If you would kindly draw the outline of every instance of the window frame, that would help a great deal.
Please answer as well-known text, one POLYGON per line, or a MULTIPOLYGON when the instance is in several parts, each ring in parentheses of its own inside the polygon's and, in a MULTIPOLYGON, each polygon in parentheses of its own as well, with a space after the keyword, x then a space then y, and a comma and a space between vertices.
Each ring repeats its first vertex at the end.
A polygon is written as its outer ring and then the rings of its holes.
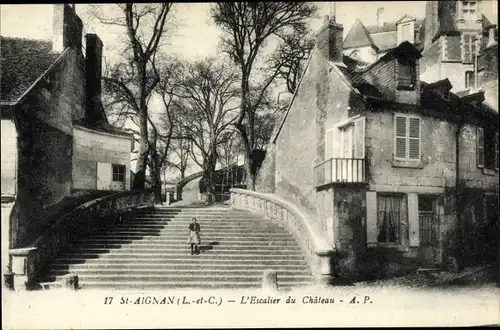
POLYGON ((494 131, 491 137, 492 130, 487 130, 484 127, 476 127, 476 162, 477 168, 480 168, 484 170, 492 170, 499 171, 499 133, 494 131), (486 141, 491 141, 489 140, 493 140, 493 146, 489 145, 489 149, 486 145, 486 141), (493 161, 488 158, 486 157, 494 157, 493 161), (488 137, 486 132, 489 131, 488 137))
POLYGON ((400 90, 415 90, 417 81, 417 76, 416 59, 405 59, 399 58, 396 60, 397 70, 397 88, 400 90), (406 76, 402 72, 402 66, 408 66, 412 70, 409 84, 405 83, 407 79, 402 80, 402 78, 406 76))
POLYGON ((466 89, 471 88, 472 90, 475 86, 475 74, 473 70, 468 70, 466 71, 465 72, 465 87, 466 89), (468 75, 470 75, 470 77, 468 80, 468 75), (468 81, 469 79, 470 81, 468 81), (467 83, 469 82, 469 84, 467 83))
POLYGON ((111 164, 112 166, 112 182, 116 182, 125 183, 126 177, 126 165, 120 164, 111 164), (123 180, 119 180, 119 179, 122 175, 123 180), (121 173, 120 169, 124 171, 121 173), (118 178, 118 180, 115 180, 115 178, 118 178), (115 171, 116 169, 116 173, 115 171))
POLYGON ((393 117, 393 159, 399 161, 403 161, 420 162, 422 158, 422 131, 423 121, 421 117, 416 115, 403 114, 399 113, 395 113, 393 117), (410 139, 417 139, 410 137, 410 119, 419 119, 419 135, 418 139, 419 143, 419 154, 418 159, 414 158, 410 158, 410 139), (405 123, 406 127, 405 132, 405 157, 403 158, 397 156, 397 152, 396 148, 397 146, 396 142, 397 138, 402 138, 401 136, 397 136, 397 128, 396 130, 397 117, 405 117, 405 123))
POLYGON ((462 1, 462 6, 461 11, 462 9, 461 17, 466 21, 474 21, 477 19, 478 1, 462 1), (475 14, 471 14, 471 11, 475 12, 473 13, 475 14))
POLYGON ((477 56, 478 50, 477 44, 478 40, 477 40, 479 37, 477 33, 467 32, 463 32, 465 33, 462 33, 461 41, 462 57, 462 61, 463 63, 472 64, 475 62, 475 56, 477 56), (470 49, 466 52, 466 46, 470 49), (466 37, 468 38, 468 42, 466 42, 466 37), (466 56, 466 54, 469 54, 469 57, 466 56))
POLYGON ((403 246, 409 246, 409 226, 410 228, 409 218, 408 195, 403 193, 378 192, 376 193, 377 207, 376 213, 377 235, 377 245, 382 246, 390 247, 403 246), (400 215, 399 220, 397 224, 397 233, 396 241, 388 241, 386 236, 386 241, 380 241, 379 238, 380 234, 379 227, 379 218, 380 214, 379 208, 381 204, 381 198, 400 198, 400 207, 399 211, 400 215))

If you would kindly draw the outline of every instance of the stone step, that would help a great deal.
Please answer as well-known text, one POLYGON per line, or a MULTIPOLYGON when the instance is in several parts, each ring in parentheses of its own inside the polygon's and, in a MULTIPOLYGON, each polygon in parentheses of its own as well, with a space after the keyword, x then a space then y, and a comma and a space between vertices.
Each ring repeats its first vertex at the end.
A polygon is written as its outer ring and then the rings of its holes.
MULTIPOLYGON (((90 288, 103 289, 135 289, 158 290, 172 288, 185 288, 208 289, 244 289, 261 288, 261 281, 229 281, 219 282, 191 281, 151 281, 146 282, 132 281, 123 281, 105 282, 90 280, 78 281, 82 289, 90 288)), ((278 281, 278 288, 281 290, 291 290, 289 289, 310 285, 310 281, 297 281, 293 282, 285 281, 278 281)), ((58 288, 62 287, 62 282, 44 282, 39 285, 48 289, 53 288, 58 288)))
MULTIPOLYGON (((72 245, 71 248, 104 248, 102 249, 111 248, 161 248, 176 248, 189 246, 185 240, 179 240, 177 241, 170 241, 153 243, 145 241, 143 242, 123 243, 101 242, 82 242, 72 245)), ((200 248, 205 249, 218 249, 221 247, 240 250, 242 249, 265 248, 283 248, 281 249, 299 248, 295 242, 291 241, 265 242, 257 243, 249 241, 245 242, 233 241, 232 242, 224 241, 216 244, 205 243, 200 245, 200 248)))
POLYGON ((172 271, 187 270, 196 270, 211 271, 223 269, 228 270, 245 270, 256 271, 260 269, 272 269, 278 271, 303 271, 307 272, 310 270, 305 262, 294 264, 270 262, 248 263, 226 262, 210 262, 203 260, 201 263, 199 259, 192 260, 187 260, 183 263, 179 262, 171 262, 163 264, 146 262, 142 263, 132 261, 129 263, 93 263, 87 262, 83 264, 70 264, 58 263, 50 265, 50 270, 64 270, 77 272, 84 270, 115 270, 119 271, 124 270, 142 270, 146 271, 161 270, 167 269, 172 271))
MULTIPOLYGON (((217 230, 233 229, 256 230, 278 230, 282 229, 274 225, 252 224, 236 224, 228 225, 213 223, 215 224, 200 224, 201 230, 203 231, 208 229, 217 230)), ((173 223, 163 224, 132 223, 124 223, 117 226, 110 228, 113 229, 143 229, 147 230, 162 229, 178 229, 188 231, 188 224, 173 223)))
MULTIPOLYGON (((139 256, 149 256, 179 254, 191 251, 190 248, 187 244, 184 248, 134 248, 124 248, 113 250, 102 248, 88 248, 72 249, 65 254, 69 255, 92 255, 99 254, 114 255, 133 254, 139 256)), ((222 255, 226 256, 233 255, 247 255, 247 254, 256 256, 265 255, 263 256, 272 255, 280 256, 283 255, 301 255, 301 249, 281 249, 277 248, 273 249, 252 249, 238 250, 227 248, 221 248, 214 250, 203 250, 200 255, 222 255)))
MULTIPOLYGON (((100 255, 95 253, 64 253, 59 259, 80 259, 84 258, 91 259, 143 259, 153 261, 153 260, 172 259, 185 259, 189 252, 187 251, 183 253, 174 252, 176 253, 157 253, 153 254, 149 253, 131 253, 133 252, 125 253, 109 253, 100 255)), ((264 259, 273 258, 292 261, 293 260, 304 260, 304 258, 301 254, 284 252, 281 254, 274 253, 270 254, 265 254, 251 253, 252 251, 247 252, 249 253, 210 253, 204 252, 201 254, 193 257, 208 259, 239 260, 239 261, 243 260, 251 262, 264 259)))
MULTIPOLYGON (((122 275, 110 274, 79 274, 78 277, 79 282, 82 281, 90 280, 106 282, 125 281, 137 281, 144 282, 151 281, 155 282, 184 281, 209 281, 215 284, 216 283, 231 281, 235 282, 242 281, 252 281, 260 282, 264 274, 260 273, 258 274, 245 274, 241 275, 221 274, 195 274, 191 275, 177 274, 126 274, 122 275)), ((312 280, 312 276, 308 275, 278 275, 278 281, 282 280, 288 282, 299 282, 312 280)), ((48 282, 60 280, 60 276, 46 276, 48 282)))
MULTIPOLYGON (((187 235, 183 236, 171 237, 151 237, 148 239, 143 239, 142 237, 126 238, 102 237, 104 238, 87 237, 76 242, 72 245, 85 244, 97 245, 102 244, 131 244, 146 245, 150 244, 153 245, 170 244, 187 245, 187 235)), ((238 245, 252 244, 259 245, 269 245, 267 244, 276 245, 297 245, 295 241, 289 238, 277 238, 263 239, 259 237, 247 237, 238 239, 238 238, 229 237, 218 240, 210 240, 208 236, 204 236, 201 245, 206 246, 212 245, 216 246, 221 244, 238 245)))
MULTIPOLYGON (((99 268, 89 269, 72 269, 71 273, 81 276, 101 275, 106 276, 145 276, 188 277, 201 275, 206 276, 262 276, 263 272, 266 268, 242 269, 230 269, 222 267, 218 269, 182 269, 181 274, 178 269, 139 269, 133 268, 124 270, 116 269, 99 268)), ((285 276, 310 276, 309 270, 304 269, 294 269, 282 270, 276 269, 278 277, 285 276)), ((48 277, 65 275, 71 272, 67 270, 55 269, 51 269, 47 275, 48 277)))
POLYGON ((144 264, 157 265, 162 267, 170 265, 188 264, 193 265, 208 266, 219 265, 223 266, 228 265, 265 265, 270 266, 275 265, 279 266, 296 265, 308 265, 304 258, 286 259, 279 257, 273 257, 271 256, 263 259, 257 260, 253 257, 248 257, 240 258, 236 260, 223 257, 217 258, 197 258, 200 256, 192 256, 185 254, 180 257, 168 257, 149 259, 151 258, 98 258, 94 259, 78 258, 65 258, 61 257, 52 261, 52 265, 127 265, 144 264))
MULTIPOLYGON (((187 229, 183 230, 178 229, 166 230, 131 230, 124 229, 122 230, 108 230, 110 231, 102 230, 94 231, 91 235, 98 237, 107 237, 114 236, 112 237, 127 236, 161 236, 165 237, 178 236, 184 236, 186 239, 189 232, 187 229)), ((202 230, 200 234, 201 236, 210 237, 246 237, 250 236, 256 237, 260 236, 265 237, 294 237, 286 232, 281 232, 261 230, 260 231, 242 230, 221 231, 219 230, 202 230)))

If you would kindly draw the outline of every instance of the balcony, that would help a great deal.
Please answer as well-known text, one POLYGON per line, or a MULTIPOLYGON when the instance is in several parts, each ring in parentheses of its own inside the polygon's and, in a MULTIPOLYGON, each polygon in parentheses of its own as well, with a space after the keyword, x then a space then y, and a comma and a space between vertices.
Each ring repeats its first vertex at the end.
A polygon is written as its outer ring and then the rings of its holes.
POLYGON ((365 159, 345 158, 332 158, 314 167, 315 185, 317 187, 333 183, 365 183, 366 181, 365 159))

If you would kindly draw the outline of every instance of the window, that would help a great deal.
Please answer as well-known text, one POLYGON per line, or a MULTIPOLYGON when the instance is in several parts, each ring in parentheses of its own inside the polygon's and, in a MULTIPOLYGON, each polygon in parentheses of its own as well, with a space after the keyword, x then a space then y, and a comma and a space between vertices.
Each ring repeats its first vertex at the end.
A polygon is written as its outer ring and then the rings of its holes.
POLYGON ((421 146, 421 119, 415 116, 395 115, 394 124, 394 158, 398 160, 409 160, 416 161, 420 160, 421 146))
POLYGON ((477 18, 477 2, 475 1, 463 1, 462 9, 463 13, 463 16, 464 20, 469 21, 476 20, 477 18))
POLYGON ((475 34, 463 34, 463 62, 468 63, 472 63, 475 61, 476 49, 476 41, 477 35, 475 34))
POLYGON ((435 196, 418 195, 418 199, 419 221, 419 240, 422 245, 433 245, 438 242, 439 232, 439 216, 436 211, 437 209, 437 201, 435 196))
POLYGON ((465 74, 465 87, 466 89, 470 88, 474 88, 475 83, 475 79, 474 72, 472 71, 466 71, 465 74))
POLYGON ((405 244, 408 240, 408 236, 407 205, 405 195, 391 195, 377 194, 377 239, 378 243, 405 244))
POLYGON ((347 123, 334 128, 328 129, 325 134, 325 160, 333 158, 350 158, 363 159, 365 156, 365 117, 354 119, 352 119, 347 123))
POLYGON ((125 169, 126 169, 125 165, 112 164, 112 180, 115 182, 125 182, 125 169))
POLYGON ((483 128, 477 128, 477 132, 476 136, 477 140, 477 149, 476 153, 477 159, 477 166, 481 168, 492 169, 499 170, 499 134, 489 127, 483 128))
POLYGON ((412 29, 413 24, 411 23, 406 23, 404 24, 400 24, 398 27, 398 44, 399 44, 405 41, 409 41, 409 42, 413 43, 413 33, 414 35, 413 28, 412 29))
POLYGON ((415 85, 416 81, 416 72, 415 61, 410 59, 398 59, 398 87, 406 89, 413 89, 415 85))

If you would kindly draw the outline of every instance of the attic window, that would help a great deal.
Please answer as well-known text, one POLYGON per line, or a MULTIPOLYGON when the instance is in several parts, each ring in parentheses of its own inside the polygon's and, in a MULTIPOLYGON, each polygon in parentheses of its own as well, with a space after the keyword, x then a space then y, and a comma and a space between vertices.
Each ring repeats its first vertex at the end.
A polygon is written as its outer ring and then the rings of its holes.
POLYGON ((463 8, 462 6, 463 14, 463 18, 467 21, 471 21, 476 20, 477 15, 476 12, 477 8, 477 4, 476 1, 463 1, 463 8))
POLYGON ((411 59, 399 59, 397 64, 398 68, 398 88, 403 89, 409 89, 413 90, 415 88, 416 80, 416 68, 415 61, 411 59))

